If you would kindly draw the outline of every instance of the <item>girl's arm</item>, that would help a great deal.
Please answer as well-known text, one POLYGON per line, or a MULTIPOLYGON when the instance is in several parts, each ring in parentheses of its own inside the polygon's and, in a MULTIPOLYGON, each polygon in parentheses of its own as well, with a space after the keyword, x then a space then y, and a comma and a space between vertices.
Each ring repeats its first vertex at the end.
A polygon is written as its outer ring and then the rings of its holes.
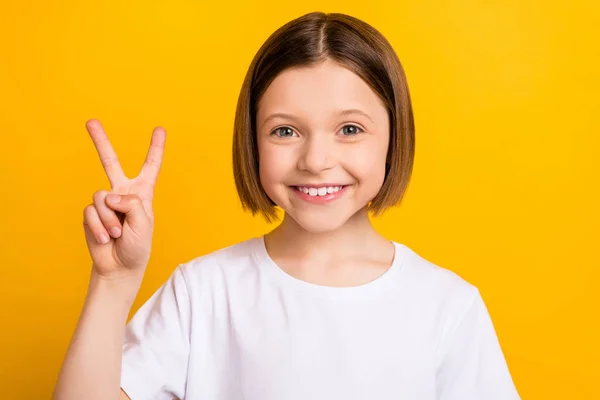
POLYGON ((61 369, 56 387, 53 396, 53 400, 73 400, 87 399, 91 400, 130 399, 120 388, 122 354, 125 328, 128 315, 142 280, 109 280, 100 278, 92 268, 92 274, 85 303, 61 369))
POLYGON ((154 129, 146 159, 138 176, 132 179, 126 176, 115 152, 100 122, 93 119, 86 122, 86 127, 94 144, 111 186, 111 191, 99 190, 93 194, 93 203, 84 208, 84 231, 93 266, 87 295, 78 323, 62 366, 53 396, 55 400, 96 399, 109 400, 122 398, 121 381, 121 368, 126 322, 150 257, 154 224, 153 200, 155 186, 162 162, 166 133, 160 126, 154 129))

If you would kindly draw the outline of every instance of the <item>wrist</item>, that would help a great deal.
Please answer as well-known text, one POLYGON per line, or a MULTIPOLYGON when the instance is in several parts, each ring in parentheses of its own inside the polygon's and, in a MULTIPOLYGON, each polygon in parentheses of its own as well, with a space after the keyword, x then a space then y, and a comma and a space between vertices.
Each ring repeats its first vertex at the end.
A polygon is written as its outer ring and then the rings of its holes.
POLYGON ((133 303, 141 285, 143 275, 104 276, 97 273, 94 267, 92 269, 88 291, 88 295, 97 295, 109 299, 117 304, 121 304, 129 309, 133 303))

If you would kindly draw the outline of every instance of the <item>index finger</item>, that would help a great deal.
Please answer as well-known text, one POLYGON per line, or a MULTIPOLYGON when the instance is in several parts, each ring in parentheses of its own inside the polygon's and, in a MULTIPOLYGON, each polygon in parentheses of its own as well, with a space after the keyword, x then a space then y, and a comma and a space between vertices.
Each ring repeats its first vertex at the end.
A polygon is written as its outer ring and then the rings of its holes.
POLYGON ((156 127, 153 132, 149 149, 144 163, 139 174, 142 179, 152 185, 156 183, 162 163, 164 150, 165 147, 166 135, 164 128, 160 127, 156 127))
POLYGON ((102 126, 98 120, 92 119, 86 122, 86 127, 93 141, 104 169, 110 182, 112 187, 116 187, 118 183, 127 179, 122 169, 115 152, 102 126))

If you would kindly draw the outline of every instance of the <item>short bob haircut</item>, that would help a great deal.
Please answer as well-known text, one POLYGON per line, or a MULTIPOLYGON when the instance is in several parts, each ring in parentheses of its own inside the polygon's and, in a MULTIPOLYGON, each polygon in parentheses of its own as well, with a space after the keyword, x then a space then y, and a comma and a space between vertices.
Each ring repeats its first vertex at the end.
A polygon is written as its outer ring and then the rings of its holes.
POLYGON ((363 79, 382 100, 388 111, 390 126, 390 142, 387 155, 385 179, 379 192, 367 207, 374 216, 401 202, 409 183, 412 172, 415 147, 415 130, 411 100, 403 67, 389 42, 372 26, 354 17, 339 13, 312 12, 297 18, 280 27, 266 40, 252 60, 242 85, 235 116, 233 143, 233 166, 236 188, 244 210, 249 211, 254 215, 260 212, 269 223, 277 217, 276 205, 265 192, 260 182, 256 130, 256 114, 258 101, 276 76, 287 68, 317 65, 329 59, 353 72, 363 79))

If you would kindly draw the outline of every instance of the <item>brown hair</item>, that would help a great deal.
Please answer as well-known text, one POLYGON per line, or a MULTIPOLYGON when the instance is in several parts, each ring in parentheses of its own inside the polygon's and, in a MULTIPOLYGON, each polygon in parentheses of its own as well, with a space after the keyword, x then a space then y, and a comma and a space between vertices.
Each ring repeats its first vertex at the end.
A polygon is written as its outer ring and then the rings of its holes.
POLYGON ((243 82, 236 109, 233 143, 233 165, 236 188, 244 210, 248 210, 253 214, 262 213, 268 222, 277 217, 275 204, 264 191, 260 182, 256 133, 256 110, 259 99, 276 76, 287 68, 302 66, 313 66, 329 59, 350 70, 363 79, 382 100, 388 110, 390 125, 390 138, 386 166, 386 175, 381 189, 369 205, 369 209, 375 216, 401 201, 408 186, 413 166, 415 143, 415 130, 411 100, 403 67, 389 42, 372 26, 354 17, 339 13, 312 12, 290 21, 275 31, 263 44, 253 59, 243 82))

